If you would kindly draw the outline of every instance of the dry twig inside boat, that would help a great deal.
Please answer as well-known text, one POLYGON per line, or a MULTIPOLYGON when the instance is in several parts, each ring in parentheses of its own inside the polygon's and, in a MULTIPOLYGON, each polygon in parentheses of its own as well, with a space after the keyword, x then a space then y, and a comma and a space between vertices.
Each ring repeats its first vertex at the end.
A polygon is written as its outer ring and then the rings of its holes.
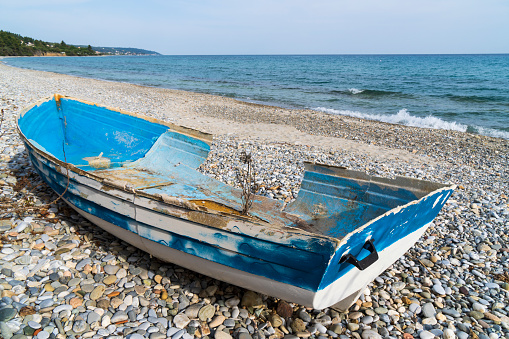
POLYGON ((255 175, 253 167, 253 159, 251 154, 243 150, 240 156, 240 161, 245 165, 245 169, 240 167, 237 170, 236 177, 241 187, 242 191, 242 203, 243 205, 242 214, 246 215, 251 207, 253 195, 257 192, 258 186, 255 182, 255 175))

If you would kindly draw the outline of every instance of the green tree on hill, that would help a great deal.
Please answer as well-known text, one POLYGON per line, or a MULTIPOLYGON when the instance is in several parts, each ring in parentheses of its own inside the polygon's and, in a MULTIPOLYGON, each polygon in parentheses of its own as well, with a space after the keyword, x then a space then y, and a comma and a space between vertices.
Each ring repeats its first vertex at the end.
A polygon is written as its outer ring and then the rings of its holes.
POLYGON ((62 39, 61 43, 50 43, 28 37, 24 37, 18 34, 7 32, 0 29, 0 55, 5 56, 25 56, 44 55, 48 53, 53 53, 64 54, 68 56, 76 56, 97 55, 90 45, 86 48, 82 48, 66 44, 62 39))

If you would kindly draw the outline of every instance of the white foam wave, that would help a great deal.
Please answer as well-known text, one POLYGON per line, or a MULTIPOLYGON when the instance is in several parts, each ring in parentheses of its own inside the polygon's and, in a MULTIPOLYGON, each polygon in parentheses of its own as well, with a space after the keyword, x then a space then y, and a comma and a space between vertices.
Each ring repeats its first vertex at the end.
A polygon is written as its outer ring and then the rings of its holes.
POLYGON ((509 139, 509 132, 487 128, 477 126, 473 128, 475 129, 477 133, 488 136, 498 138, 509 139))
POLYGON ((364 90, 360 90, 355 88, 351 88, 347 90, 349 91, 349 92, 355 95, 355 94, 359 94, 363 92, 364 92, 364 90))
POLYGON ((423 118, 421 117, 413 116, 405 109, 400 110, 397 114, 392 115, 372 114, 368 114, 354 111, 329 109, 323 107, 319 107, 315 109, 321 111, 331 114, 344 115, 364 119, 373 120, 396 124, 411 126, 416 127, 452 130, 465 132, 468 126, 466 125, 454 122, 448 122, 436 117, 428 116, 423 118))

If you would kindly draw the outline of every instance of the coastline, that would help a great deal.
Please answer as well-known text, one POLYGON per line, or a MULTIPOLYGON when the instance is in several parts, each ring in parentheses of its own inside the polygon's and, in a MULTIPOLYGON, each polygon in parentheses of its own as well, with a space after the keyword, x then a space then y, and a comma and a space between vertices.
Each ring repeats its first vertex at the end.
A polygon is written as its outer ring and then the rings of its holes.
MULTIPOLYGON (((488 66, 499 59, 469 58, 464 55, 452 60, 442 55, 429 59, 425 56, 389 56, 381 69, 378 61, 367 55, 356 57, 338 56, 329 60, 328 56, 311 56, 303 59, 299 56, 263 57, 259 58, 252 56, 240 57, 218 56, 188 57, 168 56, 139 60, 120 57, 102 64, 99 59, 77 58, 73 61, 21 60, 4 63, 25 67, 71 74, 100 80, 117 81, 152 87, 167 88, 236 98, 244 101, 287 108, 306 109, 324 113, 411 126, 455 130, 509 139, 505 129, 507 111, 504 106, 506 87, 505 83, 496 81, 500 96, 491 97, 495 88, 489 89, 490 93, 484 93, 487 89, 477 86, 475 75, 457 70, 455 64, 463 62, 466 68, 483 62, 488 66), (374 74, 364 77, 355 73, 332 73, 324 78, 317 70, 328 66, 347 67, 356 65, 374 74), (400 80, 412 75, 414 62, 420 64, 425 61, 424 69, 410 83, 400 80), (286 62, 296 62, 294 72, 279 74, 268 72, 266 67, 280 71, 286 62), (311 63, 309 74, 300 79, 299 73, 305 71, 307 63, 311 63), (181 67, 189 70, 185 78, 175 72, 181 67), (441 75, 454 80, 429 82, 430 79, 441 79, 441 75), (208 71, 199 68, 210 63, 216 65, 208 71), (151 76, 151 67, 157 67, 159 76, 151 76), (380 87, 373 79, 384 79, 385 85, 380 87), (249 65, 266 64, 257 71, 249 65), (243 67, 247 73, 243 75, 242 68, 235 71, 237 67, 243 67), (437 69, 432 66, 437 63, 443 65, 437 69), (268 87, 263 85, 267 80, 272 84, 268 87), (401 70, 387 72, 387 68, 401 70), (104 66, 109 70, 104 72, 100 71, 104 66), (321 84, 313 88, 315 81, 321 84), (471 85, 462 86, 463 81, 471 85), (124 68, 130 71, 121 72, 124 68), (400 63, 402 67, 394 67, 400 63), (384 87, 393 89, 388 91, 384 87)), ((484 74, 496 71, 496 67, 491 71, 490 65, 484 74)), ((493 74, 504 74, 502 69, 493 74)))
MULTIPOLYGON (((0 64, 0 107, 6 116, 1 129, 6 132, 0 140, 2 178, 3 196, 10 197, 14 183, 26 178, 37 183, 15 130, 15 118, 18 111, 39 99, 58 93, 154 117, 214 134, 214 142, 207 162, 200 167, 203 172, 227 183, 234 183, 234 172, 240 150, 249 148, 258 163, 259 179, 267 187, 263 194, 289 202, 296 193, 304 160, 343 166, 381 176, 405 175, 422 179, 457 184, 458 188, 421 241, 375 281, 350 313, 340 314, 332 310, 317 312, 292 305, 293 311, 284 321, 287 325, 276 326, 260 314, 251 313, 243 300, 249 292, 152 259, 126 245, 78 217, 60 202, 52 208, 52 219, 35 215, 32 230, 44 225, 48 232, 43 244, 53 242, 63 247, 62 239, 75 241, 64 262, 73 276, 97 285, 93 278, 101 273, 101 262, 131 272, 129 283, 138 279, 151 281, 137 298, 140 303, 151 306, 158 317, 166 319, 165 335, 173 336, 172 328, 189 330, 188 323, 181 327, 173 310, 186 313, 190 302, 215 305, 216 318, 222 316, 221 326, 237 337, 241 334, 223 323, 230 318, 244 325, 251 337, 291 335, 308 338, 312 332, 333 338, 341 335, 359 337, 374 331, 378 335, 402 336, 403 332, 422 338, 429 334, 441 337, 448 329, 460 337, 472 330, 479 334, 494 333, 500 336, 509 335, 509 286, 500 276, 507 270, 509 243, 507 232, 509 225, 509 170, 508 166, 509 140, 452 131, 410 127, 304 110, 296 110, 248 103, 218 96, 75 77, 53 73, 20 69, 0 64), (88 274, 80 275, 91 250, 97 255, 90 260, 88 274), (178 306, 159 305, 163 289, 170 304, 178 306), (231 314, 241 311, 246 317, 231 314), (212 296, 210 286, 217 286, 212 296)), ((120 274, 110 294, 117 290, 125 294, 120 302, 109 296, 106 310, 85 295, 74 314, 97 313, 100 318, 110 312, 109 321, 123 307, 133 306, 120 274)), ((5 282, 2 294, 17 296, 18 287, 7 284, 22 265, 5 261, 6 253, 0 253, 1 266, 12 271, 12 276, 0 275, 5 282)), ((54 308, 71 302, 54 294, 53 308, 38 312, 53 320, 59 315, 54 308)), ((79 333, 91 333, 90 337, 101 335, 114 322, 102 321, 79 333)), ((257 301, 262 309, 274 310, 283 302, 261 296, 257 301)), ((53 201, 54 196, 45 184, 43 189, 32 193, 39 202, 53 201)), ((29 244, 41 239, 41 233, 20 232, 18 242, 29 244)), ((2 224, 2 231, 21 225, 21 221, 15 217, 2 224)), ((196 326, 202 335, 215 328, 210 320, 196 326)), ((71 331, 79 320, 69 312, 68 323, 61 326, 71 331)), ((144 323, 140 305, 132 323, 144 323)), ((125 325, 114 325, 124 335, 132 334, 125 325)), ((49 244, 42 247, 47 255, 55 255, 49 244)), ((44 274, 57 273, 56 269, 48 267, 44 274)), ((47 292, 44 281, 39 288, 47 292)))
MULTIPOLYGON (((138 85, 120 82, 92 79, 49 72, 20 69, 0 62, 1 67, 11 67, 22 71, 44 74, 55 81, 60 77, 67 81, 78 80, 83 81, 83 86, 108 87, 106 83, 113 85, 108 89, 114 91, 119 88, 124 94, 131 95, 139 91, 152 101, 146 103, 147 108, 136 104, 126 105, 121 103, 120 98, 111 97, 103 98, 96 93, 89 95, 83 99, 144 114, 157 116, 172 122, 218 135, 234 132, 244 137, 299 144, 299 139, 303 139, 302 143, 317 146, 343 147, 352 151, 358 151, 373 155, 381 153, 385 156, 415 158, 413 154, 424 155, 437 159, 448 161, 448 156, 432 145, 437 144, 447 144, 453 141, 458 153, 463 153, 482 144, 492 151, 509 151, 509 140, 457 131, 414 127, 352 117, 335 115, 308 109, 292 109, 253 103, 215 95, 138 85), (412 139, 420 139, 418 144, 400 137, 400 133, 412 135, 412 139), (283 128, 283 133, 275 133, 283 128), (243 128, 247 123, 250 128, 243 128)), ((51 91, 46 91, 45 96, 52 95, 51 91)), ((79 97, 70 93, 61 94, 79 97)))

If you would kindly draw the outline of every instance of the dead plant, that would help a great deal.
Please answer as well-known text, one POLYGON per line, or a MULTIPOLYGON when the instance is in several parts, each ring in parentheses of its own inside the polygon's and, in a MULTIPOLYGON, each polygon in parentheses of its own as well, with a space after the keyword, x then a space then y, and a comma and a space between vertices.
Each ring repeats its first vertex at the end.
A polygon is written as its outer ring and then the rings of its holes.
POLYGON ((6 132, 6 130, 2 130, 2 126, 4 121, 4 109, 1 109, 0 112, 0 138, 3 137, 3 136, 6 132))
POLYGON ((66 177, 67 181, 66 186, 64 190, 61 194, 57 194, 57 198, 49 203, 39 206, 35 206, 34 201, 32 194, 38 186, 39 187, 42 183, 42 182, 32 187, 30 191, 24 194, 20 191, 29 185, 29 180, 25 177, 18 179, 17 183, 13 186, 13 190, 19 193, 23 196, 15 202, 1 203, 5 201, 3 200, 0 201, 0 208, 5 212, 15 213, 16 214, 21 215, 28 211, 32 212, 37 211, 41 212, 46 209, 50 206, 56 204, 64 195, 67 191, 69 187, 70 181, 69 170, 66 158, 65 149, 63 144, 63 150, 64 160, 66 171, 66 177))
POLYGON ((254 194, 258 191, 258 186, 255 182, 256 175, 253 166, 253 159, 251 154, 244 150, 241 152, 240 159, 244 166, 237 168, 236 178, 240 185, 242 190, 242 202, 243 208, 241 214, 247 215, 249 210, 252 205, 252 201, 254 194))

